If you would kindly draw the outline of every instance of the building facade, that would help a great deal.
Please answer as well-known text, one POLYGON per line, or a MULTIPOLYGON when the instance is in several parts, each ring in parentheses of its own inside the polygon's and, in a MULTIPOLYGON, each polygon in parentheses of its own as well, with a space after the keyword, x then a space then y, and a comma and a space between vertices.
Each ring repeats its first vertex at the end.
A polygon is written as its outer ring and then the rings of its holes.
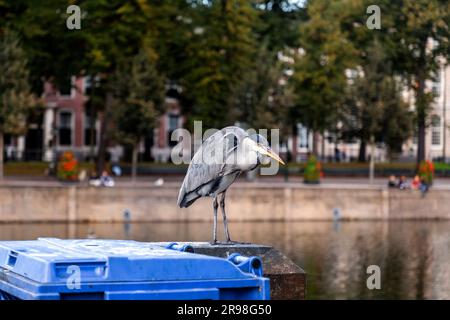
MULTIPOLYGON (((26 135, 17 137, 5 136, 5 160, 45 161, 50 162, 60 153, 67 150, 73 151, 80 160, 86 160, 97 154, 100 129, 100 119, 90 111, 87 96, 90 89, 90 80, 85 77, 72 77, 69 84, 62 89, 58 90, 49 83, 45 83, 42 98, 45 103, 45 109, 29 118, 29 128, 26 135)), ((427 90, 434 92, 436 96, 432 106, 426 131, 426 158, 434 161, 450 160, 450 139, 449 135, 450 121, 450 66, 440 68, 435 81, 427 81, 427 90)), ((148 161, 169 162, 171 156, 172 148, 178 143, 177 136, 173 134, 175 130, 184 126, 185 118, 182 114, 179 100, 173 97, 166 97, 165 104, 165 112, 159 119, 158 124, 151 134, 142 140, 140 146, 140 160, 148 161)), ((350 142, 337 141, 331 135, 326 132, 323 136, 318 135, 317 140, 319 145, 318 149, 319 157, 325 161, 353 161, 357 159, 360 145, 358 140, 350 142)), ((303 162, 312 150, 313 133, 300 123, 296 127, 297 134, 288 138, 286 145, 281 145, 280 153, 285 155, 289 154, 291 161, 303 162)), ((417 137, 415 136, 404 143, 400 157, 402 161, 414 161, 417 150, 417 137)), ((121 145, 109 145, 108 149, 112 161, 119 161, 126 158, 126 151, 121 145)), ((375 149, 375 161, 380 162, 387 160, 385 148, 381 145, 377 145, 375 149)), ((414 94, 410 91, 404 91, 404 98, 414 107, 414 94)), ((366 155, 371 156, 370 146, 367 146, 366 155)))
MULTIPOLYGON (((426 86, 426 90, 434 93, 436 97, 432 103, 426 130, 425 141, 426 158, 435 161, 450 161, 450 66, 443 65, 438 72, 435 81, 427 81, 426 86)), ((318 152, 321 159, 328 161, 352 161, 358 158, 360 144, 357 138, 352 142, 335 141, 330 134, 326 132, 324 136, 318 135, 318 141, 319 145, 318 152)), ((292 152, 293 160, 303 161, 308 153, 312 151, 312 132, 300 124, 297 124, 297 135, 288 139, 288 149, 292 152)), ((417 153, 417 133, 412 138, 406 141, 403 145, 401 154, 399 156, 400 160, 407 161, 415 161, 417 153)), ((379 162, 388 161, 386 151, 383 145, 376 145, 375 150, 375 160, 379 162)), ((406 90, 403 93, 403 97, 410 105, 412 111, 414 108, 414 92, 406 90)), ((366 154, 370 156, 371 151, 369 146, 367 146, 366 154)))
MULTIPOLYGON (((72 77, 67 85, 59 90, 49 82, 45 82, 42 97, 44 104, 44 109, 39 111, 29 122, 29 127, 26 135, 17 137, 5 135, 5 161, 42 161, 51 162, 61 153, 68 150, 73 151, 79 160, 87 160, 97 154, 100 131, 100 115, 96 115, 90 110, 88 102, 88 95, 90 88, 89 77, 72 77)), ((177 99, 167 97, 165 102, 166 112, 159 118, 158 125, 149 136, 142 139, 139 149, 140 153, 140 159, 148 161, 153 160, 167 162, 170 158, 171 147, 177 143, 170 140, 173 131, 183 126, 184 119, 181 115, 181 110, 177 99)), ((108 146, 108 150, 111 161, 119 161, 126 156, 124 147, 113 144, 108 146)))

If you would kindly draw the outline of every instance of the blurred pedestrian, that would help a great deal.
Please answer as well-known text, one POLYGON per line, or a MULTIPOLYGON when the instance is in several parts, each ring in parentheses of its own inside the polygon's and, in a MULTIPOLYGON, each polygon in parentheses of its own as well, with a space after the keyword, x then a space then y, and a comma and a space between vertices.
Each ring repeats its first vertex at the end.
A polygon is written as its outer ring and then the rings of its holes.
POLYGON ((393 188, 397 187, 398 181, 397 183, 397 179, 395 175, 390 175, 388 181, 388 186, 389 188, 393 188))
POLYGON ((416 174, 411 184, 411 189, 415 190, 419 190, 421 186, 421 181, 419 176, 417 175, 416 174))
POLYGON ((420 180, 420 190, 423 198, 425 196, 429 189, 429 184, 426 178, 422 177, 420 180))
POLYGON ((114 187, 115 183, 112 177, 110 176, 109 175, 107 171, 103 171, 101 177, 100 176, 101 185, 107 187, 114 187))
POLYGON ((406 176, 402 175, 399 180, 398 184, 398 188, 401 190, 405 190, 409 188, 409 186, 406 176))

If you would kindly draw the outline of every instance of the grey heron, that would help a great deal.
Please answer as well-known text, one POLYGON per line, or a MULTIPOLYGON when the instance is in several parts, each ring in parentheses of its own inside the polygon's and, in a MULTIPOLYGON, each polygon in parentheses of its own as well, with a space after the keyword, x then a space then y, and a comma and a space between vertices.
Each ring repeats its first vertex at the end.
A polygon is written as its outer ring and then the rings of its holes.
POLYGON ((258 134, 250 135, 242 129, 234 126, 230 126, 218 131, 205 140, 192 158, 185 177, 179 192, 178 201, 179 208, 188 207, 200 197, 209 197, 213 198, 213 212, 214 216, 213 235, 213 243, 217 243, 217 211, 220 204, 227 243, 232 243, 230 236, 225 209, 225 199, 226 191, 241 173, 255 169, 259 164, 268 164, 272 158, 281 163, 284 164, 283 160, 270 148, 266 139, 262 136, 258 134))

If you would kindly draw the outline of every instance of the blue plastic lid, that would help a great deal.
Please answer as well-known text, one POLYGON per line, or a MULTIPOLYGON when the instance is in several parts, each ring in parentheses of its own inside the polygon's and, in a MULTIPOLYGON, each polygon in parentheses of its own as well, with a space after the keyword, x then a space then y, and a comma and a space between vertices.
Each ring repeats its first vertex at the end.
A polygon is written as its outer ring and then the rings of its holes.
POLYGON ((41 283, 64 283, 72 273, 71 266, 76 266, 80 271, 80 275, 83 281, 99 282, 169 281, 186 280, 241 279, 249 279, 249 274, 243 272, 231 262, 225 259, 168 249, 151 243, 146 243, 127 240, 64 240, 52 238, 41 238, 33 241, 0 241, 0 267, 31 280, 41 283))

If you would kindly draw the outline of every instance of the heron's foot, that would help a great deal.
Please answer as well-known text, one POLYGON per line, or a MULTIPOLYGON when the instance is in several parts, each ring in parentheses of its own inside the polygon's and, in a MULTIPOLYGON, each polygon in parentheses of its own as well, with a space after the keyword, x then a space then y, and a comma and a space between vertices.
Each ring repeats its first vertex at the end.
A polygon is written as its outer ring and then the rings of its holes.
POLYGON ((252 244, 247 242, 242 242, 229 240, 222 242, 223 241, 219 241, 215 240, 217 241, 212 241, 211 240, 210 245, 245 245, 252 244))
POLYGON ((233 241, 216 241, 218 240, 210 242, 210 245, 230 245, 239 244, 239 242, 233 241))
POLYGON ((225 244, 230 245, 246 244, 244 242, 234 241, 233 241, 230 239, 226 241, 225 244))

